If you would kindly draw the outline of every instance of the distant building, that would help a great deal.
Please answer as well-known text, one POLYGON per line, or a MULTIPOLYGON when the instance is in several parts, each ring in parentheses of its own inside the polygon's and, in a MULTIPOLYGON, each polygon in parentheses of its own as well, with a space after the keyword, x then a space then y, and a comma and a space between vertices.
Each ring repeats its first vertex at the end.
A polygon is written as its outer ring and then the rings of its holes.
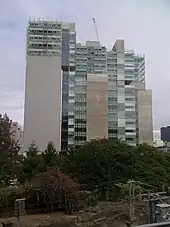
POLYGON ((161 127, 160 132, 161 130, 161 140, 163 140, 165 142, 170 142, 170 126, 166 126, 168 127, 161 127))
POLYGON ((20 144, 21 144, 22 136, 23 133, 22 128, 19 124, 18 122, 11 122, 11 131, 10 129, 11 135, 11 139, 14 141, 19 143, 20 144))
POLYGON ((164 142, 163 140, 159 140, 155 139, 153 142, 153 146, 159 150, 165 152, 170 152, 170 142, 164 142))
POLYGON ((166 146, 164 145, 166 145, 164 141, 156 139, 153 141, 153 146, 157 148, 161 148, 166 146))

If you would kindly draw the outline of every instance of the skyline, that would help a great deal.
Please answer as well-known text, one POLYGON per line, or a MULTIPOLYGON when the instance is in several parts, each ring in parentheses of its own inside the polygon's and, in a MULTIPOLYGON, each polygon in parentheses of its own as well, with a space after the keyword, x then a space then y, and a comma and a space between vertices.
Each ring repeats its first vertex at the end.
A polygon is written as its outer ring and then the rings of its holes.
POLYGON ((137 1, 133 0, 129 1, 121 0, 117 1, 105 0, 100 0, 100 6, 97 0, 82 2, 75 0, 73 5, 71 0, 57 2, 53 0, 47 2, 44 0, 24 0, 15 0, 12 2, 9 0, 1 0, 0 5, 0 27, 1 31, 0 40, 2 46, 0 56, 0 72, 2 80, 0 86, 1 93, 0 100, 0 105, 1 113, 6 112, 13 121, 17 121, 21 124, 23 120, 24 92, 25 74, 26 38, 26 30, 29 17, 38 19, 40 16, 47 20, 60 20, 74 22, 76 23, 77 39, 78 42, 84 42, 87 40, 96 40, 96 35, 92 19, 94 16, 96 19, 101 44, 105 45, 109 49, 111 49, 116 39, 121 38, 125 40, 125 45, 126 49, 132 49, 139 54, 145 54, 146 62, 146 78, 147 88, 152 89, 153 95, 153 111, 154 129, 157 130, 162 126, 169 124, 170 107, 168 110, 166 103, 168 103, 168 65, 170 57, 170 29, 168 26, 168 19, 170 19, 170 3, 166 0, 152 0, 148 1, 144 0, 137 1))

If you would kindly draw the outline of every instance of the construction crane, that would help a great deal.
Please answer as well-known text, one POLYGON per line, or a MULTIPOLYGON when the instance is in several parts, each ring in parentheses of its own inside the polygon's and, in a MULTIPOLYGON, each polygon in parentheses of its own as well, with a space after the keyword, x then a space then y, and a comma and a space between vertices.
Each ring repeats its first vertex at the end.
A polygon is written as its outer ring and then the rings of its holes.
POLYGON ((95 18, 92 18, 94 25, 96 33, 97 39, 98 43, 99 41, 99 36, 97 27, 95 18))

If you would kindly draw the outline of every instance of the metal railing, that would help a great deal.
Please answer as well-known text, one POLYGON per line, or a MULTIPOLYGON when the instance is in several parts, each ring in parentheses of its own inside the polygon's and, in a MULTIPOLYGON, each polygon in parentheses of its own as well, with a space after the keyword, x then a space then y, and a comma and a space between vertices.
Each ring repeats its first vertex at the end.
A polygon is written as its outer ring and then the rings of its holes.
POLYGON ((155 223, 143 225, 134 226, 137 227, 170 227, 170 222, 162 222, 158 223, 155 223))

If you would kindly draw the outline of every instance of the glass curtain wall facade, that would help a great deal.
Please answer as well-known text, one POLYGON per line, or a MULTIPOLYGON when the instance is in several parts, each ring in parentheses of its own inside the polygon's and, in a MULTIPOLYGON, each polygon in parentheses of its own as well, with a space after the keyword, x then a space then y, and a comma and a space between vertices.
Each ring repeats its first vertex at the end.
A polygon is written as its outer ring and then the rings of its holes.
POLYGON ((136 122, 135 99, 135 88, 134 84, 135 80, 135 66, 134 62, 135 56, 133 51, 125 51, 124 46, 124 40, 117 40, 112 50, 107 52, 107 71, 109 79, 108 90, 109 88, 109 96, 108 101, 109 105, 108 122, 109 120, 108 127, 108 134, 109 138, 115 138, 124 140, 133 145, 137 144, 136 143, 136 122))
POLYGON ((87 79, 87 75, 91 73, 96 74, 102 74, 106 73, 108 76, 108 138, 113 138, 122 139, 133 145, 136 145, 136 115, 135 102, 136 98, 135 87, 135 83, 137 80, 141 82, 139 74, 144 78, 144 57, 137 57, 133 51, 126 51, 124 48, 124 40, 117 40, 112 50, 108 51, 104 46, 102 46, 97 42, 86 42, 86 45, 76 44, 76 63, 75 86, 75 145, 82 145, 87 139, 87 79))
POLYGON ((74 118, 75 124, 75 135, 74 139, 75 145, 82 145, 86 140, 86 125, 87 121, 86 116, 86 103, 87 98, 86 85, 87 65, 87 48, 86 46, 82 46, 78 44, 76 46, 76 66, 75 85, 75 114, 74 118))
POLYGON ((136 102, 135 83, 136 79, 135 78, 135 55, 133 51, 125 51, 125 133, 126 141, 131 144, 136 146, 136 110, 135 106, 136 102))
POLYGON ((62 28, 61 23, 50 21, 29 21, 29 25, 27 31, 27 55, 36 56, 61 56, 61 34, 62 28))
POLYGON ((72 145, 74 142, 74 87, 75 65, 75 57, 76 39, 75 24, 71 23, 63 23, 62 26, 62 57, 61 59, 62 65, 62 115, 61 137, 61 149, 64 150, 68 148, 68 145, 72 145))
POLYGON ((108 137, 111 138, 117 138, 118 133, 117 126, 118 126, 117 123, 117 55, 115 51, 108 51, 107 54, 107 64, 108 82, 108 137))
POLYGON ((106 49, 105 47, 101 46, 99 42, 88 41, 87 40, 86 45, 77 44, 76 47, 76 65, 75 86, 75 145, 81 145, 85 143, 87 139, 87 86, 87 74, 102 74, 106 72, 106 58, 107 54, 106 49))

